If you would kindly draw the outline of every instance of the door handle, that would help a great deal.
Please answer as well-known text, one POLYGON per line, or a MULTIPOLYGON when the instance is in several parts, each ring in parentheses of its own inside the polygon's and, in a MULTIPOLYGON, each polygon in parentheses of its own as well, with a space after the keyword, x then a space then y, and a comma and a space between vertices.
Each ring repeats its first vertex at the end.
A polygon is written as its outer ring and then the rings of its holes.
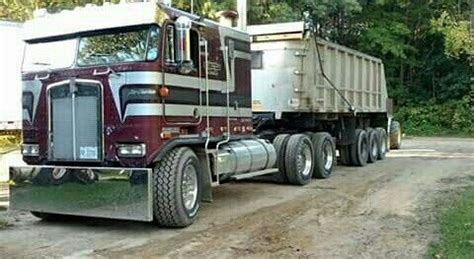
POLYGON ((50 77, 50 73, 46 74, 45 76, 41 77, 37 74, 35 76, 34 80, 39 81, 48 79, 50 77))
POLYGON ((94 69, 93 74, 95 76, 101 75, 105 75, 109 74, 113 72, 111 68, 109 67, 104 71, 99 71, 98 69, 94 69))

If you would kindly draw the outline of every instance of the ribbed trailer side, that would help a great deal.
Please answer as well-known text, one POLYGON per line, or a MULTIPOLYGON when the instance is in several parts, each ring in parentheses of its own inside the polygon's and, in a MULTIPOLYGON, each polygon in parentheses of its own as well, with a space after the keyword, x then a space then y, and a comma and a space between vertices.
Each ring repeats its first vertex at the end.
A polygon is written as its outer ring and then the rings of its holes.
POLYGON ((386 105, 387 95, 383 64, 381 60, 343 46, 309 36, 304 36, 303 23, 289 23, 291 24, 254 26, 249 30, 253 38, 252 46, 253 56, 252 84, 253 88, 253 108, 255 112, 305 112, 328 113, 342 113, 349 112, 350 105, 354 107, 357 112, 369 113, 376 112, 386 112, 386 105), (324 77, 323 73, 327 76, 328 80, 324 77))

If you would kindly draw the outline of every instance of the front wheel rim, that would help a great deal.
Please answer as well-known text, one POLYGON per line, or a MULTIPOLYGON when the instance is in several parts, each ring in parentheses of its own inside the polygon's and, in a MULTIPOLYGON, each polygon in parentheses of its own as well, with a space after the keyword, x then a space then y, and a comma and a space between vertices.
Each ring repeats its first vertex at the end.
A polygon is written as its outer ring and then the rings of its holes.
POLYGON ((197 201, 198 191, 197 169, 191 164, 189 164, 184 168, 182 187, 182 198, 184 205, 184 206, 188 211, 192 210, 195 206, 197 201))

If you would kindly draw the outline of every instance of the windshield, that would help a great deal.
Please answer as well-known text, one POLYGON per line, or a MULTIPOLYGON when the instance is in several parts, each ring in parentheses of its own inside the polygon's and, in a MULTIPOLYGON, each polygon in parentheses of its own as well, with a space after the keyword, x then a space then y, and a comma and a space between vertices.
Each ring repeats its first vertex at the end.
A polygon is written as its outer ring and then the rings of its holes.
POLYGON ((156 59, 158 54, 158 41, 159 29, 156 25, 149 28, 132 30, 125 32, 112 33, 83 37, 79 38, 79 46, 77 64, 81 66, 101 65, 117 63, 143 61, 156 59))
POLYGON ((22 71, 33 71, 54 69, 70 67, 74 62, 77 40, 75 39, 71 39, 69 40, 65 40, 41 43, 30 43, 26 45, 25 54, 22 71))
POLYGON ((155 60, 158 56, 159 30, 158 26, 151 26, 144 28, 135 28, 124 31, 82 37, 55 41, 36 43, 27 43, 25 51, 25 56, 23 64, 23 71, 34 71, 58 69, 71 67, 74 63, 77 53, 77 66, 92 66, 112 64, 116 63, 133 62, 155 60))

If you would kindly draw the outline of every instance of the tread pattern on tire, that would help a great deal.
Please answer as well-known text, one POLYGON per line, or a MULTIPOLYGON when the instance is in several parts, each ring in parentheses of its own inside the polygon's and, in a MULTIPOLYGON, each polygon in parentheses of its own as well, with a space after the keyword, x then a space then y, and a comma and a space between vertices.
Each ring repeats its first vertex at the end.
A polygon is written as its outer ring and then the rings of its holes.
POLYGON ((401 139, 399 143, 398 139, 399 133, 401 136, 401 127, 399 122, 394 120, 393 120, 390 125, 390 137, 389 135, 390 141, 390 149, 400 149, 401 145, 401 139))
POLYGON ((311 149, 311 154, 313 157, 314 151, 311 140, 305 135, 303 134, 295 134, 289 138, 286 150, 285 163, 286 172, 288 179, 291 184, 300 185, 305 185, 310 182, 313 173, 314 165, 314 157, 312 159, 312 167, 310 171, 310 174, 306 177, 299 173, 296 167, 296 164, 298 152, 303 142, 307 141, 311 149))
POLYGON ((280 134, 275 137, 273 144, 275 148, 277 157, 277 161, 276 164, 279 171, 275 176, 276 181, 285 183, 288 182, 288 178, 286 174, 285 161, 285 154, 288 141, 290 137, 290 134, 280 134))
POLYGON ((194 221, 195 217, 188 219, 187 215, 183 215, 180 211, 179 205, 177 200, 176 179, 176 173, 178 169, 181 156, 190 151, 194 153, 189 147, 180 147, 174 149, 164 156, 160 162, 157 165, 153 175, 154 182, 153 195, 154 200, 153 204, 153 208, 155 223, 160 226, 171 227, 185 227, 189 225, 194 221))
POLYGON ((378 138, 379 136, 378 143, 378 155, 377 159, 379 160, 383 160, 386 158, 387 148, 387 134, 385 129, 380 127, 375 129, 378 131, 378 138), (385 149, 383 152, 382 147, 382 142, 385 142, 385 149))
POLYGON ((335 149, 335 144, 330 134, 326 132, 317 132, 312 135, 311 138, 313 144, 314 154, 314 170, 313 177, 316 178, 323 179, 327 178, 331 175, 332 167, 327 174, 324 164, 324 159, 321 154, 323 153, 323 146, 326 141, 330 141, 332 151, 333 159, 333 167, 336 158, 335 149))
POLYGON ((377 160, 379 152, 379 150, 378 152, 379 146, 379 132, 372 128, 370 128, 367 130, 368 142, 368 157, 367 162, 370 163, 375 163, 378 159, 377 160), (377 149, 377 151, 375 155, 372 154, 372 145, 375 145, 377 149))
MULTIPOLYGON (((359 147, 359 141, 361 141, 360 138, 366 138, 368 142, 367 132, 366 134, 365 130, 360 129, 356 129, 355 135, 356 139, 355 143, 351 144, 350 146, 350 150, 351 164, 357 166, 365 166, 367 163, 367 157, 363 155, 360 151, 363 151, 359 147), (361 135, 365 135, 366 136, 361 136, 361 135)), ((368 156, 368 150, 366 150, 367 154, 368 156)))

